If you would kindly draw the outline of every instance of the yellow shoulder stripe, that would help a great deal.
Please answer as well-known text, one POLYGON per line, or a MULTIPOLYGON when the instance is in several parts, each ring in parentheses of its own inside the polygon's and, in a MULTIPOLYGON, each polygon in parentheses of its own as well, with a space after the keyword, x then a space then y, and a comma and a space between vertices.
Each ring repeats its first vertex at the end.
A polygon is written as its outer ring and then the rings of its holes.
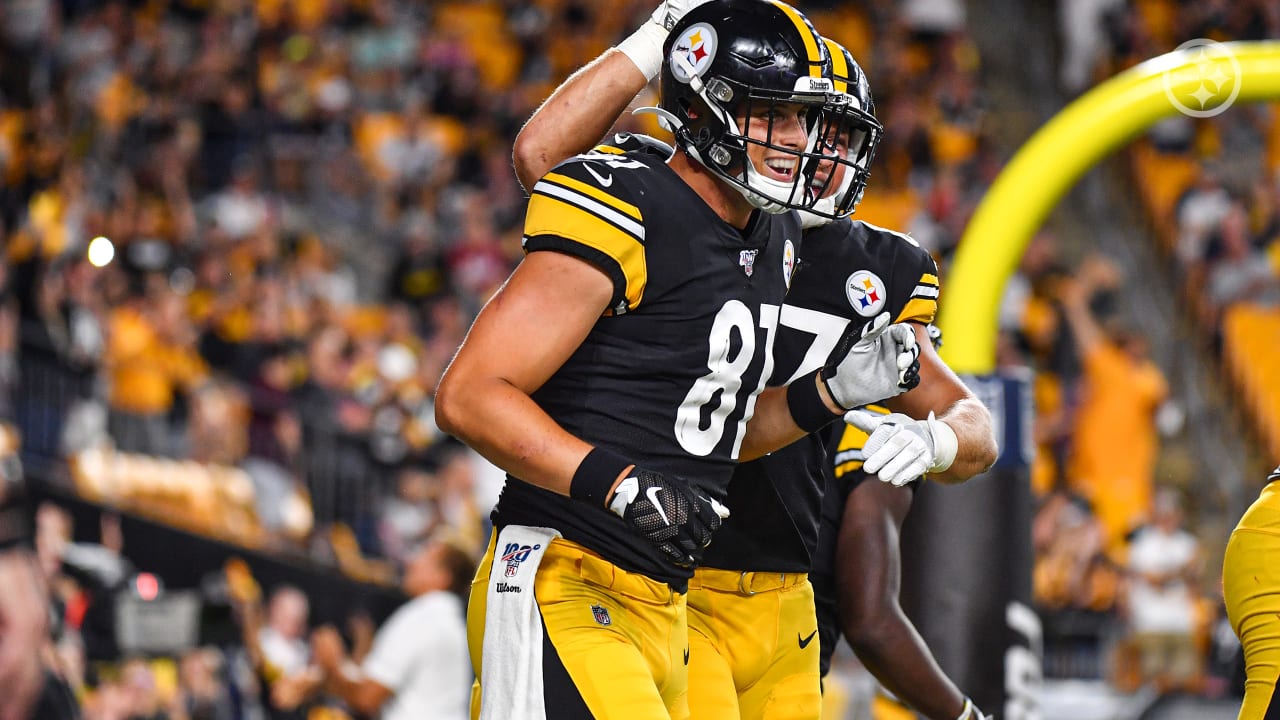
POLYGON ((588 196, 617 210, 637 220, 642 220, 642 215, 636 206, 621 200, 598 188, 584 182, 560 173, 552 172, 544 176, 542 180, 557 184, 588 196))
POLYGON ((598 251, 617 263, 625 279, 624 294, 629 308, 634 309, 642 298, 647 282, 647 266, 644 246, 638 238, 582 208, 558 198, 535 193, 530 199, 525 222, 524 235, 531 238, 541 235, 561 237, 598 251))
POLYGON ((625 151, 619 148, 609 145, 598 145, 593 148, 593 152, 598 152, 610 154, 615 154, 619 155, 624 154, 625 151))
POLYGON ((926 273, 921 275, 919 282, 923 284, 939 285, 939 280, 937 276, 938 275, 926 273))
POLYGON ((894 322, 903 322, 912 321, 927 324, 933 321, 937 312, 937 301, 932 298, 917 298, 910 299, 894 322))

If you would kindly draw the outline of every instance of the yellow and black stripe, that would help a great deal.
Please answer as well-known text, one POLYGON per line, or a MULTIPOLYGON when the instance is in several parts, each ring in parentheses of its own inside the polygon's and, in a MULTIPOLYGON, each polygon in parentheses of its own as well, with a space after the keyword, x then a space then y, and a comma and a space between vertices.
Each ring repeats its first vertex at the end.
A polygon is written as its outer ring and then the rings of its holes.
POLYGON ((834 84, 834 90, 839 93, 848 93, 848 82, 850 77, 851 55, 843 46, 828 38, 824 37, 822 39, 826 46, 832 62, 832 72, 834 84))
POLYGON ((823 71, 828 61, 828 54, 826 46, 819 41, 819 35, 805 15, 790 5, 779 0, 769 0, 777 7, 793 22, 803 42, 809 67, 809 76, 815 78, 823 78, 823 71))
POLYGON ((525 252, 542 249, 558 250, 576 255, 600 267, 612 278, 615 290, 611 308, 615 314, 635 309, 642 299, 647 281, 647 267, 645 253, 645 227, 642 214, 636 206, 620 199, 600 188, 560 172, 554 171, 541 178, 532 191, 525 222, 524 241, 525 252))
POLYGON ((939 281, 936 274, 923 273, 917 283, 908 301, 894 322, 916 322, 927 324, 933 322, 937 312, 937 304, 939 292, 939 281))

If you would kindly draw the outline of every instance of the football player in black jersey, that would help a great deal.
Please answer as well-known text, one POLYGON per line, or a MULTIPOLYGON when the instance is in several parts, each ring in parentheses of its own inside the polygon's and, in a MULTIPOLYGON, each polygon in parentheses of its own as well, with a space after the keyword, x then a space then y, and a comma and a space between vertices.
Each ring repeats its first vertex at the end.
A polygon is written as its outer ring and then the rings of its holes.
MULTIPOLYGON (((826 456, 821 436, 814 435, 765 458, 738 466, 728 494, 735 514, 721 528, 690 583, 690 707, 699 718, 815 717, 820 700, 818 643, 813 594, 806 575, 815 560, 826 456)), ((828 162, 813 183, 822 200, 803 214, 809 227, 801 254, 804 270, 787 299, 775 351, 771 385, 797 381, 820 364, 843 333, 886 311, 924 338, 935 311, 938 287, 936 269, 930 255, 905 235, 845 219, 861 197, 880 127, 874 118, 865 77, 844 49, 835 44, 842 72, 833 74, 845 130, 825 138, 842 159, 834 169, 828 162)), ((956 483, 983 471, 995 460, 995 443, 987 410, 930 349, 920 387, 897 397, 899 414, 874 422, 882 480, 903 482, 898 476, 921 463, 941 480, 956 483)), ((643 83, 626 84, 626 58, 607 54, 572 79, 528 124, 517 142, 517 170, 534 175, 542 166, 579 149, 575 144, 604 132, 609 124, 583 108, 598 100, 601 108, 622 109, 643 83)), ((936 702, 955 700, 951 719, 973 710, 959 693, 936 702)))
POLYGON ((587 153, 559 164, 534 184, 525 223, 525 259, 477 318, 436 392, 437 422, 510 473, 493 517, 496 532, 473 586, 468 612, 470 644, 479 684, 475 707, 481 718, 660 718, 689 716, 685 592, 693 568, 727 511, 721 504, 736 460, 765 453, 827 425, 850 407, 909 388, 915 378, 916 337, 906 324, 889 325, 889 312, 841 337, 823 365, 789 387, 764 391, 773 357, 771 348, 801 233, 795 210, 816 203, 810 187, 822 156, 813 150, 830 89, 830 56, 804 17, 785 4, 763 0, 714 0, 688 13, 672 29, 663 47, 661 116, 675 131, 679 151, 668 161, 648 154, 587 153))

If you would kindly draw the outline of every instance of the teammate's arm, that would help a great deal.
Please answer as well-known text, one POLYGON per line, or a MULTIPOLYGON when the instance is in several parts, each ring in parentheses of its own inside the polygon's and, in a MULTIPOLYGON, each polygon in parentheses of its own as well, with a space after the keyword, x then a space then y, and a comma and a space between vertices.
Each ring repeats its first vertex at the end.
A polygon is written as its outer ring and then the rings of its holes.
POLYGON ((870 435, 864 447, 865 454, 864 469, 887 483, 902 485, 926 473, 932 479, 947 483, 959 483, 985 471, 995 462, 998 452, 989 411, 938 356, 928 340, 926 325, 913 323, 920 348, 920 384, 913 389, 883 402, 893 414, 873 417, 862 413, 853 413, 846 418, 870 435))
POLYGON ((581 259, 559 252, 537 252, 527 255, 503 287, 481 311, 440 382, 436 399, 436 421, 443 431, 458 437, 499 467, 526 481, 567 496, 572 476, 592 446, 559 427, 530 397, 571 355, 605 311, 613 294, 613 284, 603 271, 581 259))
POLYGON ((965 702, 965 697, 940 668, 921 636, 902 610, 899 600, 901 573, 899 536, 902 524, 912 502, 913 489, 880 482, 866 481, 859 484, 849 496, 839 528, 835 565, 841 630, 859 659, 889 691, 931 720, 952 720, 960 716, 965 702))

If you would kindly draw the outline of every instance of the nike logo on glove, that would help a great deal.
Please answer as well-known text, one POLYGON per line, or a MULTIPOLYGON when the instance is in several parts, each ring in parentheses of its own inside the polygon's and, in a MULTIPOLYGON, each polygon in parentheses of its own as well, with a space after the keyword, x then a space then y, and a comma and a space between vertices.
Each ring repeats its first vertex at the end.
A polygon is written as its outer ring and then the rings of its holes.
POLYGON ((806 637, 801 638, 797 632, 798 643, 801 650, 805 649, 812 641, 816 635, 817 631, 816 629, 806 637))
POLYGON ((657 497, 660 488, 655 486, 656 487, 650 487, 646 492, 646 496, 650 502, 654 506, 666 526, 671 524, 657 497))
POLYGON ((690 652, 689 648, 685 648, 683 654, 684 664, 687 666, 689 662, 690 652))

